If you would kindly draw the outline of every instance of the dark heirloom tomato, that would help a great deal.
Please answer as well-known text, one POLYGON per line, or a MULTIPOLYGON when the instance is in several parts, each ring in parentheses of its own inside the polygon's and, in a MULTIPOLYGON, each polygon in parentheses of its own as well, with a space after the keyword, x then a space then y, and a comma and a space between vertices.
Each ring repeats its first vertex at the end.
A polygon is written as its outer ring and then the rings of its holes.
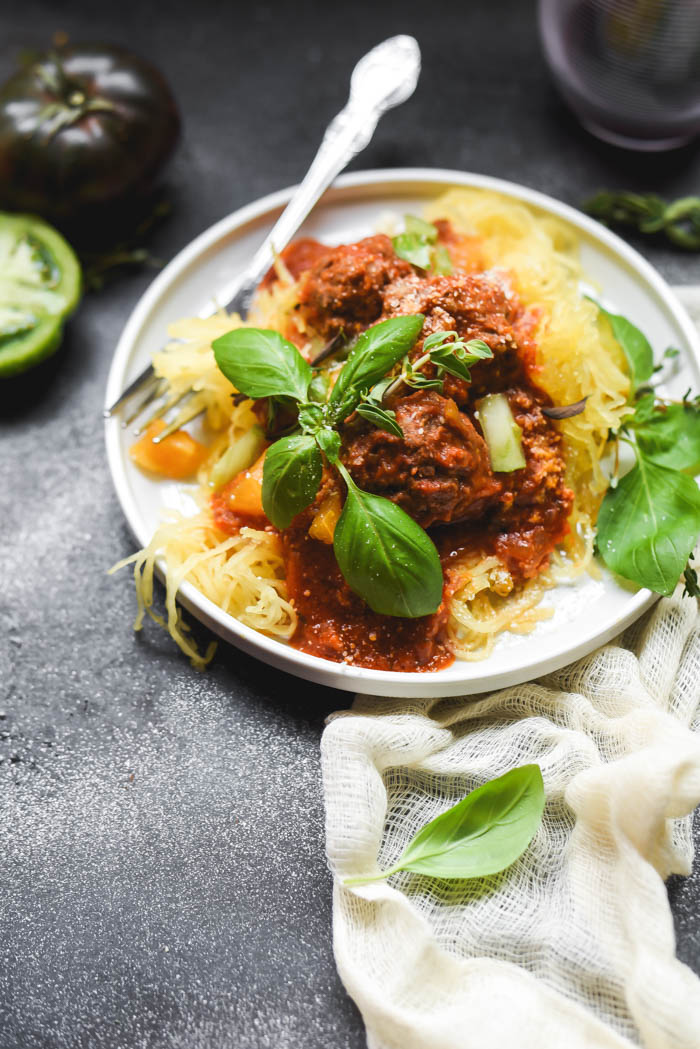
POLYGON ((43 55, 12 77, 0 90, 0 203, 10 208, 39 213, 63 224, 83 212, 146 191, 174 148, 179 133, 180 121, 175 100, 166 81, 153 65, 117 47, 98 45, 75 45, 43 55))

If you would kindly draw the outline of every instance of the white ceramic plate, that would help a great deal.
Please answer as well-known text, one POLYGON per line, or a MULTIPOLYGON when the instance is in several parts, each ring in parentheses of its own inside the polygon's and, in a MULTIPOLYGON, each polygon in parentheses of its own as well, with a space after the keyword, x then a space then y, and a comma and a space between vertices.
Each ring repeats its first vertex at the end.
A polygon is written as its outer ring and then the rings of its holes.
MULTIPOLYGON (((563 666, 609 640, 650 606, 656 595, 624 585, 605 572, 599 581, 587 576, 572 585, 561 586, 547 594, 544 601, 555 608, 553 617, 540 623, 531 635, 503 634, 490 658, 477 663, 457 662, 445 669, 429 674, 377 671, 338 664, 307 654, 257 633, 223 612, 188 583, 179 590, 182 604, 219 636, 264 661, 293 674, 328 686, 380 695, 431 696, 469 694, 518 683, 563 666)), ((669 344, 681 348, 664 393, 680 396, 689 387, 700 388, 700 338, 667 284, 639 254, 610 232, 573 209, 533 190, 492 178, 446 170, 406 169, 355 173, 339 178, 300 232, 332 244, 356 240, 373 232, 381 214, 413 212, 451 184, 495 190, 567 220, 578 232, 586 277, 599 288, 605 305, 629 316, 648 336, 658 358, 669 344)), ((167 325, 180 318, 201 313, 216 295, 223 304, 229 297, 227 288, 249 259, 293 192, 289 188, 248 205, 209 228, 178 254, 147 290, 128 321, 115 353, 106 391, 106 404, 111 404, 165 342, 167 325)), ((126 451, 132 438, 115 417, 106 422, 108 461, 118 496, 136 541, 148 544, 164 507, 193 508, 185 487, 172 482, 150 481, 131 464, 126 451)))

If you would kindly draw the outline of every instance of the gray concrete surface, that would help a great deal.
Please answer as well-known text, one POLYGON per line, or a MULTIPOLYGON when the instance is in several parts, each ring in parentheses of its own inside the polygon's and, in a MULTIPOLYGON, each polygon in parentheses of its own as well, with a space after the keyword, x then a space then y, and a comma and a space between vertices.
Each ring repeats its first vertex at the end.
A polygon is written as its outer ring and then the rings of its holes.
MULTIPOLYGON (((325 715, 349 702, 349 696, 294 680, 223 645, 209 673, 198 675, 157 629, 131 634, 134 597, 128 573, 108 579, 105 569, 133 549, 106 468, 100 413, 109 361, 121 329, 152 274, 142 270, 86 298, 58 355, 31 375, 0 386, 0 1049, 292 1049, 358 1049, 365 1044, 361 1020, 336 976, 330 939, 331 885, 324 859, 318 745, 325 715)), ((492 4, 314 4, 122 3, 114 5, 28 1, 6 5, 0 13, 0 79, 7 75, 20 48, 44 45, 57 28, 74 38, 122 42, 152 58, 169 77, 181 104, 186 132, 168 180, 175 213, 153 236, 152 249, 165 260, 225 212, 300 178, 327 121, 343 103, 348 75, 357 57, 378 40, 401 30, 415 34, 423 50, 424 70, 418 94, 383 124, 356 168, 432 164, 510 177, 576 205, 601 186, 631 188, 677 196, 698 191, 700 154, 696 146, 661 157, 637 157, 600 144, 579 129, 551 89, 538 49, 531 5, 515 0, 492 4)), ((700 971, 698 866, 694 876, 669 883, 681 958, 700 971)), ((653 242, 639 246, 671 281, 699 281, 700 260, 653 242)))

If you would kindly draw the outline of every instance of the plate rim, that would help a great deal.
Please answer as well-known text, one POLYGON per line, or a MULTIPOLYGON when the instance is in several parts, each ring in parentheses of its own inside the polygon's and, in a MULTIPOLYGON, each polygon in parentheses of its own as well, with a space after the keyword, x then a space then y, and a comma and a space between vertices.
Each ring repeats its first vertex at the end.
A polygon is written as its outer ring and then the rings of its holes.
MULTIPOLYGON (((187 581, 178 590, 178 601, 218 636, 259 659, 302 678, 343 690, 409 698, 475 694, 531 680, 570 664, 618 635, 658 599, 659 595, 643 589, 632 596, 627 611, 602 628, 593 630, 565 652, 527 660, 504 672, 493 671, 466 679, 441 677, 441 671, 405 673, 350 666, 310 655, 258 632, 223 611, 187 581)), ((642 255, 611 231, 577 209, 529 187, 492 176, 440 168, 387 168, 346 173, 338 178, 319 203, 328 204, 391 186, 419 194, 450 185, 490 189, 558 216, 621 259, 654 290, 657 298, 681 328, 696 364, 700 369, 700 337, 687 312, 663 277, 642 255)), ((218 220, 183 247, 146 289, 132 311, 122 331, 111 362, 105 394, 105 408, 116 400, 134 370, 132 358, 141 331, 172 285, 181 280, 202 255, 226 237, 235 235, 286 204, 297 186, 291 186, 260 197, 218 220)), ((132 534, 142 546, 151 539, 140 530, 141 515, 128 487, 119 437, 121 428, 117 417, 105 419, 105 436, 108 464, 117 497, 132 534)), ((464 663, 472 669, 479 664, 464 663)))

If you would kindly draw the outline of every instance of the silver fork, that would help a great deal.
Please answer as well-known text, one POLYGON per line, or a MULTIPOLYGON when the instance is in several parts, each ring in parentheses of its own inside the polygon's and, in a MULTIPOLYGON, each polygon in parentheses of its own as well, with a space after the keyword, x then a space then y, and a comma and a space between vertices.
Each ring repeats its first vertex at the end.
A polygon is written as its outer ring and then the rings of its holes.
MULTIPOLYGON (((348 103, 329 125, 311 166, 283 212, 244 272, 218 292, 218 300, 228 298, 226 309, 247 316, 254 293, 273 261, 273 251, 280 252, 286 247, 321 196, 350 160, 368 145, 383 113, 407 100, 414 92, 420 72, 420 49, 412 36, 398 35, 376 46, 358 62, 352 73, 348 103)), ((131 425, 150 405, 157 404, 141 428, 165 416, 185 400, 185 404, 165 429, 152 440, 157 443, 204 411, 204 403, 192 389, 176 398, 167 397, 168 383, 156 375, 150 364, 103 413, 107 418, 140 394, 123 421, 124 426, 131 425)))

